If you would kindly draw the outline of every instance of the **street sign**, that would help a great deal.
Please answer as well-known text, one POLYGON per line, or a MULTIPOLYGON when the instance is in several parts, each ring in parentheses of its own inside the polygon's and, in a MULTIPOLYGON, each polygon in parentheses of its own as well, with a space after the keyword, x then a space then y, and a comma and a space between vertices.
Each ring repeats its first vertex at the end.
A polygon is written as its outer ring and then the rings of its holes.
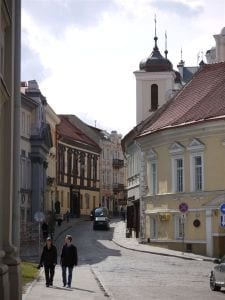
POLYGON ((186 221, 186 214, 181 214, 181 224, 184 224, 186 221))
POLYGON ((183 202, 183 204, 182 202, 179 206, 179 209, 181 213, 184 213, 188 211, 188 205, 187 204, 183 202))
POLYGON ((222 214, 225 214, 225 203, 222 203, 220 206, 220 210, 222 214))
POLYGON ((220 218, 220 227, 225 227, 225 214, 223 215, 221 215, 220 218))
POLYGON ((39 222, 39 223, 44 221, 45 217, 44 213, 39 211, 35 213, 34 216, 35 221, 39 222))

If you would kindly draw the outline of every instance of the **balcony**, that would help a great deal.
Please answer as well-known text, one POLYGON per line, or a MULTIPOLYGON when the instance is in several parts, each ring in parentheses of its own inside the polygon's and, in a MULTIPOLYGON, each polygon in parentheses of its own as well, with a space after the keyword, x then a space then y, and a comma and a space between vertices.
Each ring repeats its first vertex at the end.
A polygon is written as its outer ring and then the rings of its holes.
POLYGON ((113 159, 113 162, 112 163, 114 168, 120 168, 124 167, 124 160, 120 159, 113 159))
POLYGON ((113 192, 116 193, 123 191, 124 191, 124 184, 116 183, 117 184, 113 184, 113 192))

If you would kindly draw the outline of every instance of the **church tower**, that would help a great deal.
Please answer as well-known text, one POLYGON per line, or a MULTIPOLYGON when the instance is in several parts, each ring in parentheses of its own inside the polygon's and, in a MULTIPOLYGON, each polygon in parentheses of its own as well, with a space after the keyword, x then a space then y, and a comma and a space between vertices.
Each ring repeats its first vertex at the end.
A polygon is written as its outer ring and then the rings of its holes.
POLYGON ((156 32, 156 17, 155 20, 155 33, 154 42, 155 44, 152 52, 150 56, 140 62, 139 70, 134 72, 136 79, 136 123, 138 124, 143 121, 148 117, 166 102, 172 96, 175 87, 175 83, 180 81, 179 77, 179 73, 174 71, 172 63, 167 59, 167 44, 165 51, 165 57, 162 56, 159 50, 157 43, 158 38, 156 32))

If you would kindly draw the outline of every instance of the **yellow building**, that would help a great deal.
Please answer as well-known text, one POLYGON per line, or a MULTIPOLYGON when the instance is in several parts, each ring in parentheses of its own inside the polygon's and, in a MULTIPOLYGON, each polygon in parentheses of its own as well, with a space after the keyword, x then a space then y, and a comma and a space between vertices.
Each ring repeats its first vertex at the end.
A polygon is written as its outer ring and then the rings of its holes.
POLYGON ((47 182, 45 198, 44 205, 44 211, 47 212, 53 212, 54 210, 54 206, 56 199, 56 191, 57 187, 56 180, 56 126, 60 123, 60 119, 59 118, 49 104, 47 104, 46 109, 46 123, 48 123, 50 127, 52 140, 52 144, 53 144, 49 152, 47 163, 48 161, 47 176, 47 182))
POLYGON ((75 126, 75 124, 70 121, 68 116, 59 115, 61 121, 57 128, 57 194, 56 192, 57 205, 60 205, 60 213, 64 215, 68 211, 73 216, 79 217, 81 215, 89 215, 92 209, 99 206, 100 202, 99 196, 99 158, 101 150, 98 145, 79 128, 75 126))
POLYGON ((140 172, 141 192, 140 199, 144 213, 142 217, 144 226, 143 231, 145 242, 177 250, 186 251, 213 256, 220 256, 225 254, 225 215, 220 208, 225 202, 225 63, 218 63, 209 65, 203 65, 190 82, 174 97, 162 106, 143 126, 138 138, 136 139, 142 150, 144 164, 141 164, 140 172))

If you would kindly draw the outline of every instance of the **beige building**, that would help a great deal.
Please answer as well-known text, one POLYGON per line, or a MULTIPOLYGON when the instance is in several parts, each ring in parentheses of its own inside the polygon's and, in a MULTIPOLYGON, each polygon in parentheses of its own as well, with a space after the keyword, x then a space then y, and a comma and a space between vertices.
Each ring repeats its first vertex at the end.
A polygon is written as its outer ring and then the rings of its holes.
POLYGON ((142 198, 145 208, 144 217, 144 240, 153 244, 167 247, 171 249, 182 250, 212 256, 220 256, 224 254, 225 248, 225 215, 220 209, 221 205, 225 203, 225 147, 225 125, 224 121, 225 109, 225 63, 204 65, 185 88, 176 96, 167 103, 165 109, 160 109, 154 117, 146 123, 137 140, 141 147, 145 162, 145 168, 140 170, 140 175, 143 179, 143 191, 142 198))
POLYGON ((60 119, 51 107, 51 106, 47 104, 46 109, 46 123, 48 123, 50 127, 52 140, 52 146, 50 149, 48 156, 47 163, 48 161, 47 176, 47 184, 45 200, 44 209, 45 212, 54 212, 55 209, 54 204, 55 206, 56 196, 57 185, 56 178, 56 144, 57 146, 56 139, 56 126, 60 123, 60 119))
POLYGON ((0 74, 1 78, 0 83, 0 135, 1 139, 0 148, 0 238, 0 299, 9 300, 21 299, 20 264, 19 254, 20 238, 20 205, 18 198, 20 188, 20 184, 19 180, 20 176, 20 105, 21 103, 20 90, 20 30, 21 26, 20 21, 21 4, 20 0, 0 0, 0 7, 0 74))

